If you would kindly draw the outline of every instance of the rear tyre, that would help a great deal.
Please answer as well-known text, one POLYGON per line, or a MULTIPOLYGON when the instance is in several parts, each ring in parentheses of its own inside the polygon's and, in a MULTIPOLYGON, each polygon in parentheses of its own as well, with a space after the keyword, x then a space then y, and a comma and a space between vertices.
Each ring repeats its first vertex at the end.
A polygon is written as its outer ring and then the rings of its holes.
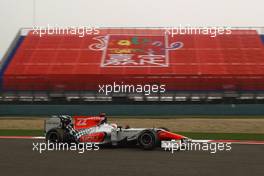
POLYGON ((51 130, 46 134, 46 140, 52 143, 58 143, 63 142, 63 134, 61 134, 61 132, 59 130, 55 129, 51 130))
POLYGON ((158 139, 156 133, 150 130, 146 130, 144 131, 139 135, 138 140, 140 146, 145 150, 150 150, 154 149, 157 145, 158 139))

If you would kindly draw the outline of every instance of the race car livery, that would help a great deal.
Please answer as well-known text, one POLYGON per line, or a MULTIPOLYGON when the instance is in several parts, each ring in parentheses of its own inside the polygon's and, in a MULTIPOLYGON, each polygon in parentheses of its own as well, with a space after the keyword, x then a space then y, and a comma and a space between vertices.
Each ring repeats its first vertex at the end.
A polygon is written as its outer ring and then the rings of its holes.
POLYGON ((175 143, 175 141, 185 142, 189 142, 190 139, 182 135, 170 132, 170 131, 164 128, 131 128, 128 126, 124 128, 115 124, 111 124, 107 123, 107 119, 104 115, 102 116, 80 116, 58 115, 60 116, 55 116, 45 121, 45 132, 46 140, 57 143, 64 142, 70 143, 75 142, 80 143, 78 142, 97 143, 103 145, 121 146, 122 145, 135 145, 147 150, 153 149, 161 145, 165 140, 167 145, 170 141, 175 143))

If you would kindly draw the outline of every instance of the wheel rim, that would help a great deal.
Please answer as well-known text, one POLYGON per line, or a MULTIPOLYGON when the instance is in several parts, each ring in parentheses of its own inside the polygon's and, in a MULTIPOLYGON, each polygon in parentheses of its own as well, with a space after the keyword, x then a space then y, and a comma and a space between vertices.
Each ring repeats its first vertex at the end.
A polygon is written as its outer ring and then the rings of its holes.
POLYGON ((153 140, 151 135, 149 134, 144 134, 141 136, 141 140, 144 145, 148 145, 152 143, 153 140))
POLYGON ((58 142, 59 141, 57 133, 54 132, 50 134, 49 141, 54 142, 58 142))

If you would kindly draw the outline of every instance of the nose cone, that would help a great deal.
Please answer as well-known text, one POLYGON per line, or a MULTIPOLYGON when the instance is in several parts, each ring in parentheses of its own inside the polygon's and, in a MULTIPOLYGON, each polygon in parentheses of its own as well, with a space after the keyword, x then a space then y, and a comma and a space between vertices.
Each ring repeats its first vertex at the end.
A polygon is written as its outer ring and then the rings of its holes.
POLYGON ((162 130, 158 132, 158 136, 160 140, 179 140, 187 138, 188 137, 186 137, 182 135, 170 132, 163 130, 162 130))

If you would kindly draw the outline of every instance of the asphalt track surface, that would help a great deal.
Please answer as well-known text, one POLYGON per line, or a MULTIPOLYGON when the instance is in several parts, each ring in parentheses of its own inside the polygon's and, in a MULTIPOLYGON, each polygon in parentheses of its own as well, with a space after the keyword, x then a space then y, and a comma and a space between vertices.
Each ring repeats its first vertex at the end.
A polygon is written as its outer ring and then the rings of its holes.
MULTIPOLYGON (((207 152, 200 152, 194 151, 170 153, 159 149, 151 151, 145 151, 135 148, 105 148, 98 151, 87 151, 83 154, 79 154, 75 151, 47 151, 41 154, 32 150, 33 146, 33 140, 25 139, 0 139, 0 175, 5 176, 19 175, 20 176, 34 176, 41 175, 45 176, 52 175, 65 176, 63 175, 110 176, 134 176, 139 175, 156 176, 193 175, 210 176, 219 175, 223 176, 230 175, 234 176, 239 175, 261 176, 264 175, 264 145, 246 145, 232 144, 232 152, 218 152, 214 155, 207 152)), ((34 140, 36 142, 42 140, 34 140)))

